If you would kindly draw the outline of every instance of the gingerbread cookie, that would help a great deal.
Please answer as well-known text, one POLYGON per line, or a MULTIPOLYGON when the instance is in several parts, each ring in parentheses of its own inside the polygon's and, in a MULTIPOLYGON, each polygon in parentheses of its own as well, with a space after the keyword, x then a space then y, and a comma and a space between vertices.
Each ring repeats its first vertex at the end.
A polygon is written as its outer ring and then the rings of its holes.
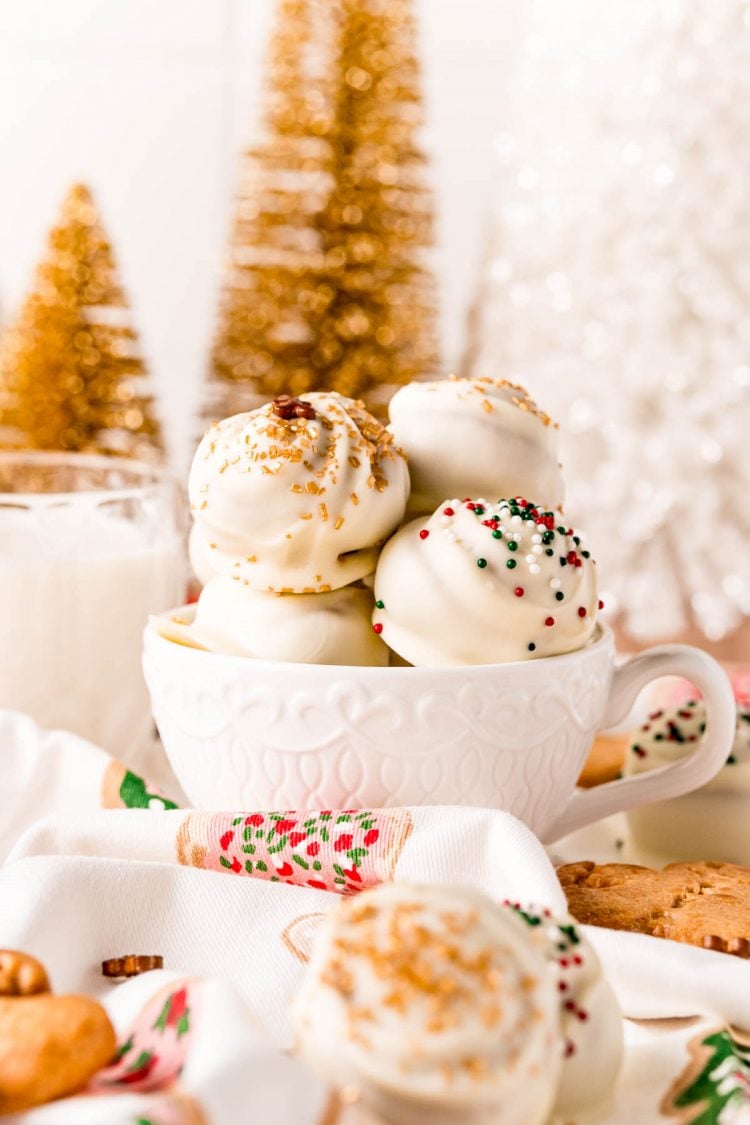
POLYGON ((73 995, 58 996, 50 994, 47 976, 42 965, 32 957, 13 951, 0 951, 0 1114, 16 1113, 70 1094, 84 1086, 95 1073, 111 1059, 116 1047, 115 1033, 104 1009, 94 999, 73 995))
POLYGON ((626 864, 598 865, 587 861, 561 866, 557 872, 572 914, 581 923, 639 932, 750 958, 750 868, 724 863, 704 861, 672 864, 661 870, 626 864))
POLYGON ((46 971, 39 961, 27 954, 11 950, 0 950, 0 997, 27 996, 49 992, 50 986, 46 971))
POLYGON ((577 782, 578 786, 585 788, 593 787, 620 778, 630 740, 630 734, 600 734, 595 740, 581 774, 577 782))

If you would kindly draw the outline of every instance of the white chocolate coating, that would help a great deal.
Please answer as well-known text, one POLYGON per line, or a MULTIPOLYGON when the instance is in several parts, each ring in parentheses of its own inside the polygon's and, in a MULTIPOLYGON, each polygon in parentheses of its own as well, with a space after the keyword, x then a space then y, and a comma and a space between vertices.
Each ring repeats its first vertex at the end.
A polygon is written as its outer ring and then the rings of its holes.
POLYGON ((598 607, 595 564, 559 513, 506 500, 492 505, 483 500, 443 502, 432 516, 408 523, 388 542, 381 555, 375 575, 375 597, 383 608, 376 608, 374 620, 388 646, 415 666, 450 666, 508 662, 561 654, 584 647, 594 632, 598 607))
POLYGON ((386 1121, 400 1125, 456 1123, 462 1125, 540 1125, 548 1120, 560 1073, 561 1053, 558 990, 543 957, 514 913, 467 889, 389 884, 341 901, 322 924, 307 976, 292 1011, 300 1052, 313 1068, 336 1087, 358 1090, 364 1104, 386 1121))
POLYGON ((498 378, 459 379, 451 377, 432 382, 414 382, 397 391, 389 405, 390 429, 408 457, 412 486, 409 509, 412 514, 432 512, 445 496, 485 496, 494 501, 504 496, 532 496, 549 508, 560 508, 564 494, 562 473, 559 461, 557 427, 536 405, 523 388, 498 378))
POLYGON ((578 1121, 584 1116, 603 1113, 613 1098, 614 1086, 622 1064, 624 1045, 622 1016, 613 992, 603 975, 598 957, 571 915, 556 915, 536 905, 520 907, 517 903, 514 908, 529 927, 529 937, 547 960, 558 991, 564 1048, 562 1071, 555 1104, 555 1120, 578 1121))
MULTIPOLYGON (((357 587, 346 587, 326 593, 278 595, 253 590, 227 575, 220 575, 211 579, 202 590, 192 623, 182 627, 179 638, 182 643, 193 643, 209 651, 266 660, 333 665, 387 666, 390 651, 373 631, 371 623, 373 600, 370 590, 357 587)), ((164 628, 169 636, 169 622, 164 628)))
MULTIPOLYGON (((738 707, 735 738, 727 763, 710 782, 692 793, 632 810, 627 814, 631 837, 635 845, 662 860, 676 861, 707 858, 750 865, 750 713, 743 707, 738 707)), ((706 714, 703 701, 691 701, 653 712, 634 738, 626 756, 624 773, 628 776, 664 766, 693 752, 705 730, 706 714)))
POLYGON ((233 416, 213 425, 196 450, 189 478, 189 497, 197 529, 190 556, 201 578, 220 573, 238 576, 253 589, 283 593, 316 593, 339 588, 373 572, 380 545, 392 532, 403 518, 409 487, 407 463, 388 432, 357 403, 332 392, 305 394, 300 401, 314 407, 315 417, 278 418, 271 403, 249 413, 233 416))
POLYGON ((216 558, 215 550, 211 548, 198 524, 194 523, 190 531, 188 543, 188 551, 191 568, 199 582, 204 586, 220 572, 216 566, 216 558))

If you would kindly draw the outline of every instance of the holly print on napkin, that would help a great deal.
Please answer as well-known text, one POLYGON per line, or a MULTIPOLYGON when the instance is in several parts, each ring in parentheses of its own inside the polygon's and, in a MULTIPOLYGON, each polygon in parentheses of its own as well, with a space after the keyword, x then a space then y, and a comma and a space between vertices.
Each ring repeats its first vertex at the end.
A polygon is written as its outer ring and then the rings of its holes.
POLYGON ((175 810, 179 806, 159 792, 152 791, 145 780, 128 769, 120 762, 111 760, 104 773, 102 783, 102 807, 112 809, 138 808, 159 811, 175 810))
POLYGON ((395 865, 413 825, 408 809, 393 810, 328 810, 307 812, 191 813, 181 825, 176 841, 178 861, 185 865, 343 893, 354 893, 392 878, 395 865))
POLYGON ((190 1046, 191 1024, 198 994, 202 986, 201 981, 183 981, 168 986, 150 999, 134 1022, 127 1037, 119 1047, 111 1064, 96 1076, 93 1086, 101 1090, 117 1087, 126 1087, 144 1092, 163 1088, 172 1084, 181 1074, 190 1046))

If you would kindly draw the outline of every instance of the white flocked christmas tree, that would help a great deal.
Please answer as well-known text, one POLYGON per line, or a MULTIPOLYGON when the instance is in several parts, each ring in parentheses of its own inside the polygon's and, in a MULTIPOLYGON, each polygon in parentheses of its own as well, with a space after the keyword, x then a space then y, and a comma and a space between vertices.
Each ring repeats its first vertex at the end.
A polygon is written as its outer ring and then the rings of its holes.
POLYGON ((521 382, 561 424, 569 517, 583 527, 598 560, 604 597, 626 631, 638 641, 696 633, 715 642, 739 627, 750 610, 750 6, 733 0, 538 0, 530 19, 528 43, 518 67, 509 127, 497 139, 499 173, 493 193, 490 251, 470 320, 464 373, 500 374, 521 382))

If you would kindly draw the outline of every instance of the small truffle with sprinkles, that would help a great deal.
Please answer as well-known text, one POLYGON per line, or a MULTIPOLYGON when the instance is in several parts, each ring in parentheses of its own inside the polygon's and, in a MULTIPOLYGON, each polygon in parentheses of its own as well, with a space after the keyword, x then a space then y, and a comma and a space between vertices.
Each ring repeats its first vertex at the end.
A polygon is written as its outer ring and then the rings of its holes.
POLYGON ((558 508, 563 502, 563 479, 559 459, 557 426, 534 402, 523 387, 495 377, 460 378, 450 377, 436 381, 412 383, 400 389, 390 401, 389 412, 392 432, 409 459, 412 488, 408 510, 414 515, 432 512, 443 497, 455 493, 499 497, 517 493, 534 496, 550 508, 558 508))
POLYGON ((213 425, 197 449, 189 476, 189 493, 194 523, 190 546, 193 567, 204 585, 215 574, 224 574, 252 590, 279 593, 320 593, 338 589, 372 573, 381 543, 394 531, 404 516, 409 487, 408 465, 390 433, 365 410, 362 404, 332 392, 319 392, 296 399, 284 395, 252 412, 233 416, 213 425))
MULTIPOLYGON (((745 705, 738 703, 734 739, 725 764, 707 784, 680 797, 644 806, 627 814, 632 841, 648 855, 665 861, 694 860, 710 855, 714 860, 750 865, 750 833, 747 828, 750 811, 750 712, 745 705)), ((660 708, 650 713, 646 721, 634 735, 625 758, 624 773, 629 776, 666 766, 693 753, 697 749, 707 725, 706 707, 702 699, 690 699, 673 706, 660 708)))
MULTIPOLYGON (((666 765, 693 752, 706 728, 706 709, 702 700, 690 700, 676 706, 657 710, 650 714, 631 742, 626 769, 628 773, 636 773, 666 765)), ((750 765, 750 712, 744 706, 738 706, 734 742, 724 769, 740 765, 750 765)))
POLYGON ((623 1058, 623 1026, 621 1014, 613 992, 602 972, 598 957, 574 918, 568 914, 557 914, 539 905, 505 902, 529 928, 529 937, 546 959, 559 996, 564 1056, 561 1079, 555 1104, 556 1120, 577 1120, 602 1113, 611 1099, 614 1085, 623 1058))
POLYGON ((364 1106, 385 1121, 427 1125, 541 1125, 549 1121, 563 1063, 559 994, 554 974, 550 973, 543 953, 514 912, 465 887, 416 886, 390 882, 339 902, 323 919, 305 980, 291 1011, 300 1055, 326 1080, 340 1090, 356 1092, 364 1106))
POLYGON ((583 647, 594 634, 599 606, 595 564, 574 529, 563 523, 561 514, 524 496, 491 503, 481 498, 452 499, 442 502, 432 516, 407 523, 385 546, 378 563, 375 579, 376 608, 373 619, 386 643, 400 656, 415 666, 454 666, 527 660, 562 654, 583 647))

